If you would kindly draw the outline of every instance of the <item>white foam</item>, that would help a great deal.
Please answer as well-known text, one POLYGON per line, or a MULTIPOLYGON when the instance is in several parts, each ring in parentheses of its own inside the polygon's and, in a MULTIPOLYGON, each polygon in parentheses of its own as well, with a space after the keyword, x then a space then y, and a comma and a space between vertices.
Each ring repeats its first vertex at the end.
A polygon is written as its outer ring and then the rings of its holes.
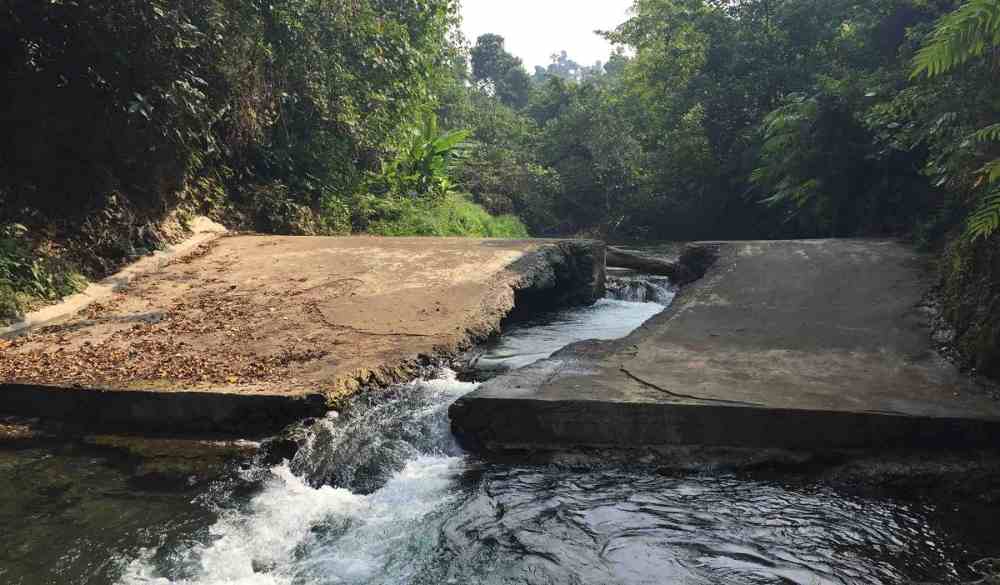
POLYGON ((458 380, 456 372, 450 368, 442 368, 434 378, 416 381, 413 384, 427 389, 439 395, 457 397, 468 393, 476 389, 479 384, 472 382, 465 382, 458 380))
POLYGON ((368 498, 368 507, 362 522, 353 527, 337 538, 316 546, 299 565, 299 576, 306 577, 305 582, 312 582, 311 576, 328 581, 364 582, 377 577, 385 581, 390 573, 398 573, 402 565, 404 570, 411 560, 404 552, 413 536, 417 525, 432 512, 449 503, 455 475, 461 466, 461 458, 422 456, 411 461, 382 488, 368 498))
POLYGON ((121 582, 126 585, 289 585, 321 574, 324 582, 352 581, 377 576, 392 556, 399 542, 411 532, 404 529, 448 501, 454 475, 461 465, 461 458, 422 456, 411 461, 381 489, 368 496, 354 494, 347 490, 325 486, 313 489, 292 473, 286 463, 274 467, 264 489, 244 509, 226 511, 210 531, 210 541, 181 552, 193 575, 181 580, 171 580, 158 574, 152 561, 153 551, 145 551, 127 567, 121 582))

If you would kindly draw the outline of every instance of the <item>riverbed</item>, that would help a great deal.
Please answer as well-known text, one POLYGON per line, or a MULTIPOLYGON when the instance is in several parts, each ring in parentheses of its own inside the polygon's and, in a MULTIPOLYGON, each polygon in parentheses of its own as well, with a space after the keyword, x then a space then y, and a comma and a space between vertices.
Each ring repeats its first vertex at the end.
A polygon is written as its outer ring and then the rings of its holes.
POLYGON ((471 356, 472 374, 443 368, 417 381, 358 396, 347 407, 300 430, 305 443, 289 461, 240 458, 210 474, 199 472, 183 478, 141 472, 137 461, 116 451, 71 444, 41 444, 0 451, 0 519, 7 545, 0 552, 0 583, 15 585, 58 584, 444 584, 763 583, 850 584, 929 582, 958 583, 976 578, 969 563, 995 553, 997 508, 982 504, 854 491, 809 476, 723 471, 710 466, 678 472, 649 463, 593 460, 583 464, 532 464, 482 460, 463 452, 450 433, 446 409, 455 399, 477 388, 475 370, 483 377, 533 362, 578 339, 622 337, 669 304, 673 292, 662 282, 651 288, 641 279, 592 307, 555 312, 521 323, 471 356))

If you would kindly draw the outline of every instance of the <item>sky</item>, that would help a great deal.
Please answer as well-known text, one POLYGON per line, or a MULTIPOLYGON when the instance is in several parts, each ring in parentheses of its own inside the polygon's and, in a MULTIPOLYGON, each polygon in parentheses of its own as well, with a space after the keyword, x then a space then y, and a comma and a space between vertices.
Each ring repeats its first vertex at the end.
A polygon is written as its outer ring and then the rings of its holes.
POLYGON ((610 30, 625 20, 633 0, 462 0, 463 30, 471 45, 480 34, 495 33, 505 37, 507 51, 522 59, 530 73, 536 65, 547 66, 551 55, 565 49, 570 58, 583 65, 591 65, 597 60, 606 61, 612 50, 606 41, 592 32, 597 29, 610 30))

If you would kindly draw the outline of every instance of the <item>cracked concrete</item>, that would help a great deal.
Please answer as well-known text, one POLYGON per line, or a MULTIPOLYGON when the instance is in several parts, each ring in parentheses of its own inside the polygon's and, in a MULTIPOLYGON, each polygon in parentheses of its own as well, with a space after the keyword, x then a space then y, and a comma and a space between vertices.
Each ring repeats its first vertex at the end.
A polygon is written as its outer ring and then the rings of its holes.
POLYGON ((925 258, 903 244, 881 240, 810 240, 721 243, 721 258, 702 280, 683 290, 673 306, 621 341, 587 342, 567 348, 553 357, 564 370, 553 375, 544 362, 490 381, 452 407, 453 428, 471 446, 489 449, 513 446, 630 446, 684 444, 793 448, 996 445, 1000 439, 1000 404, 935 352, 929 329, 929 313, 921 308, 921 300, 933 283, 925 258))
POLYGON ((431 359, 450 356, 497 330, 517 299, 591 302, 603 294, 603 245, 597 242, 552 240, 489 240, 454 238, 298 237, 241 235, 216 239, 157 269, 132 278, 113 294, 64 319, 33 330, 0 347, 0 413, 77 418, 81 422, 119 424, 136 430, 211 431, 274 427, 297 417, 312 416, 366 385, 382 385, 409 380, 431 359))

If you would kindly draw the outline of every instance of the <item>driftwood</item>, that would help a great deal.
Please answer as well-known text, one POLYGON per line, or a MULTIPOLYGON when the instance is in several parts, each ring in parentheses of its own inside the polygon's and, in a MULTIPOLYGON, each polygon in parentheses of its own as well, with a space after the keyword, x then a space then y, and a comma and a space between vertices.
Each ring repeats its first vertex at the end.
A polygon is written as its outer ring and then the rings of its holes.
POLYGON ((669 277, 673 284, 680 285, 687 284, 702 277, 710 266, 714 263, 718 255, 717 247, 706 245, 691 245, 686 247, 679 257, 674 259, 654 256, 609 245, 606 250, 606 265, 610 267, 630 269, 638 272, 669 277))
POLYGON ((673 279, 677 276, 679 269, 677 258, 673 260, 651 256, 644 254, 615 247, 607 247, 606 263, 608 267, 631 269, 643 273, 669 277, 673 279))

